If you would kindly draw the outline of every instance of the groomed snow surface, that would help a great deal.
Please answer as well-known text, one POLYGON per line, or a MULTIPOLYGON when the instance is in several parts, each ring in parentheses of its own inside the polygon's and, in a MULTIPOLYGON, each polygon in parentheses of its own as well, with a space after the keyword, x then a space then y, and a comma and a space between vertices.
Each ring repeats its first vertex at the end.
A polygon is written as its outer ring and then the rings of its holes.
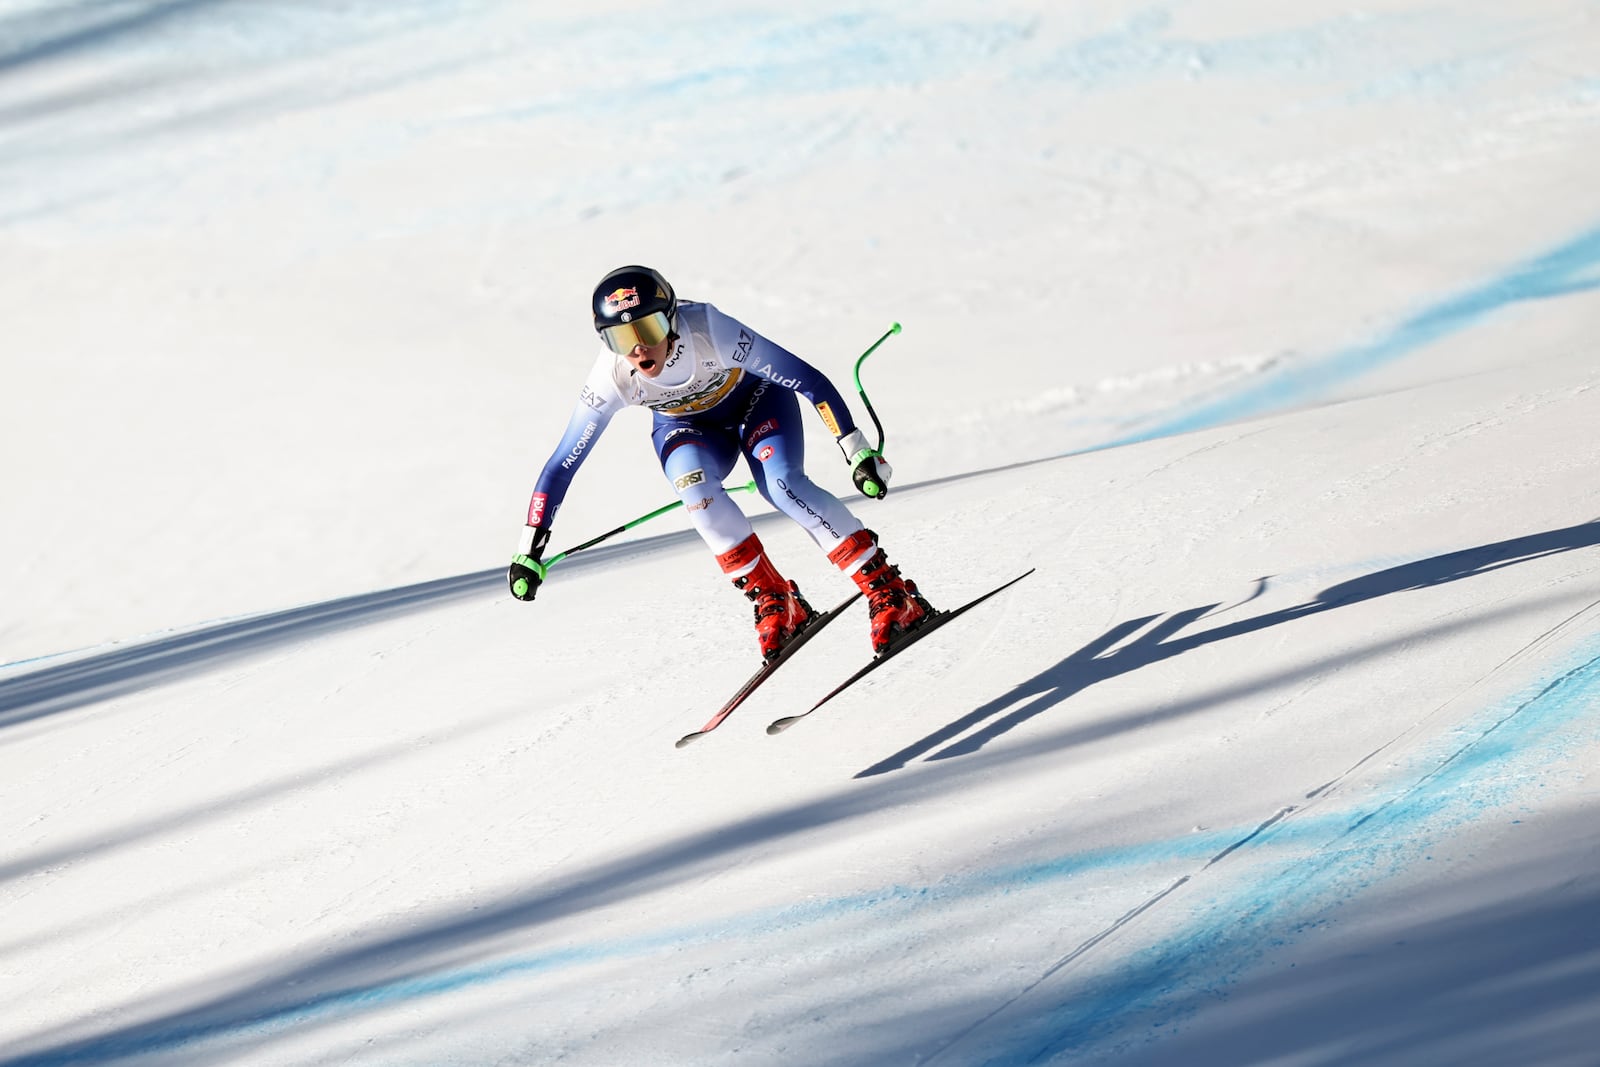
MULTIPOLYGON (((0 1067, 60 1065, 1315 1065, 1590 1065, 1600 1057, 1600 73, 1600 7, 1593 0, 1131 3, 702 4, 236 0, 0 1, 0 1067), (823 633, 713 735, 675 750, 756 664, 748 609, 677 511, 558 565, 534 604, 514 602, 503 581, 535 474, 560 432, 596 345, 584 309, 595 279, 621 262, 644 262, 813 361, 854 396, 854 359, 896 320, 905 326, 860 368, 897 475, 886 501, 860 499, 816 418, 810 463, 939 606, 952 606, 1032 566, 1038 571, 775 738, 765 724, 804 709, 869 655, 861 607, 823 633)), ((564 549, 671 501, 632 411, 597 445, 554 527, 564 549)), ((851 588, 795 527, 741 495, 778 564, 820 605, 851 588)))

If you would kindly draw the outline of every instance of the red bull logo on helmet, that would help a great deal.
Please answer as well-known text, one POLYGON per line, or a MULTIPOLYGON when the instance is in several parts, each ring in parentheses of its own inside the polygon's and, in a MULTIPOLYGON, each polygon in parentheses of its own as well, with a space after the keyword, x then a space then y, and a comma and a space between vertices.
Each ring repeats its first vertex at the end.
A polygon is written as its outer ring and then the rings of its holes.
POLYGON ((604 298, 604 307, 607 314, 616 314, 627 309, 639 306, 641 302, 637 289, 632 287, 617 288, 604 298))

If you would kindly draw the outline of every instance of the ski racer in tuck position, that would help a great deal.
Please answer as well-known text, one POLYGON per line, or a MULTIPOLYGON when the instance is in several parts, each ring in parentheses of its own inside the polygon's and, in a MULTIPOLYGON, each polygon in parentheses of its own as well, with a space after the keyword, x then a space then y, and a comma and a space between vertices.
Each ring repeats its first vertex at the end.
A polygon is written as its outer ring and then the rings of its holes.
POLYGON ((769 559, 748 518, 723 488, 723 481, 742 454, 764 499, 804 529, 834 565, 852 578, 868 600, 872 649, 881 654, 896 637, 934 615, 928 603, 887 559, 876 538, 840 500, 811 481, 804 470, 804 444, 798 395, 813 404, 852 468, 854 484, 867 497, 886 496, 891 468, 865 441, 837 388, 815 367, 710 304, 677 299, 672 287, 655 269, 627 265, 605 275, 593 292, 594 325, 605 345, 579 394, 566 430, 536 481, 519 547, 507 575, 515 597, 533 601, 544 575, 538 563, 548 544, 551 526, 576 472, 612 418, 626 406, 644 406, 653 412, 652 440, 665 475, 721 568, 753 604, 762 657, 772 659, 809 620, 813 611, 793 581, 784 578, 769 559))

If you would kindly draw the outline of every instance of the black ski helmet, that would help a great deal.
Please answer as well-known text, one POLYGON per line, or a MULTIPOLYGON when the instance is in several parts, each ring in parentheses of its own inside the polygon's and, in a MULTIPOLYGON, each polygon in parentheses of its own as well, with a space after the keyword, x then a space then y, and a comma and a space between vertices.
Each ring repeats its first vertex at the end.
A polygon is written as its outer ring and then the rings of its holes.
POLYGON ((672 287, 659 272, 649 267, 632 265, 618 268, 606 274, 595 287, 592 300, 595 328, 616 352, 628 352, 638 343, 655 344, 674 328, 677 303, 672 287))

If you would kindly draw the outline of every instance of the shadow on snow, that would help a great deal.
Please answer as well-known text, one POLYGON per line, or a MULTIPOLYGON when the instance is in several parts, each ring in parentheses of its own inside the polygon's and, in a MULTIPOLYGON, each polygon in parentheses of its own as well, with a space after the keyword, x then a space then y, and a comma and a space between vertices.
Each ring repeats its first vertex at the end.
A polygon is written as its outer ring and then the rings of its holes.
MULTIPOLYGON (((115 698, 305 639, 310 636, 340 631, 459 601, 505 594, 505 571, 500 568, 227 621, 125 647, 99 652, 0 680, 0 729, 115 698)), ((605 564, 619 555, 641 551, 641 542, 598 547, 560 564, 563 572, 605 564)), ((664 547, 696 536, 686 531, 651 539, 648 547, 664 547)))
MULTIPOLYGON (((382 1007, 408 997, 443 993, 462 984, 447 973, 486 953, 504 936, 707 876, 726 862, 728 855, 757 842, 765 846, 876 811, 915 803, 930 790, 958 788, 967 775, 992 771, 992 759, 951 766, 937 777, 909 776, 717 826, 606 863, 599 863, 398 935, 387 931, 314 961, 292 961, 247 975, 230 993, 201 993, 201 1002, 85 1039, 68 1041, 0 1061, 0 1067, 34 1067, 115 1060, 212 1040, 259 1040, 382 1007)), ((1035 696, 1033 703, 986 729, 958 751, 970 751, 1094 683, 1210 643, 1389 594, 1434 586, 1539 558, 1600 544, 1600 521, 1452 553, 1388 569, 1329 588, 1309 603, 1181 637, 1211 606, 1173 613, 1142 639, 1106 656, 1104 651, 1157 618, 1149 617, 1120 624, 1036 679, 865 773, 876 773, 952 738, 1023 696, 1035 696)), ((98 656, 85 669, 103 674, 96 687, 136 685, 204 658, 238 653, 312 630, 350 624, 455 596, 482 595, 502 577, 495 571, 279 614, 156 643, 130 661, 98 656)), ((32 705, 34 715, 49 702, 73 699, 73 676, 57 673, 32 705)), ((1369 648, 1340 657, 1360 659, 1375 653, 1369 648)), ((636 543, 614 547, 619 552, 639 551, 636 543)), ((604 552, 596 551, 587 562, 604 563, 604 552)), ((84 670, 85 664, 68 665, 55 671, 84 670)), ((693 538, 688 531, 668 537, 693 538)))
MULTIPOLYGON (((1250 634, 1342 607, 1409 590, 1424 589, 1555 554, 1600 545, 1600 521, 1526 536, 1392 567, 1328 588, 1311 601, 1244 620, 1219 625, 1197 632, 1185 632, 1220 605, 1212 604, 1122 621, 1050 668, 956 720, 858 773, 856 777, 869 777, 904 767, 908 761, 932 752, 928 759, 943 759, 975 753, 990 742, 1092 686, 1213 643, 1250 634), (994 717, 1022 701, 1027 703, 1002 717, 994 717), (1156 624, 1136 638, 1128 640, 1152 623, 1156 624)), ((1094 729, 1102 734, 1116 731, 1121 726, 1104 724, 1094 729)), ((1215 703, 1217 694, 1208 694, 1203 704, 1215 703)), ((1354 656, 1363 659, 1374 650, 1369 649, 1354 656)))
MULTIPOLYGON (((980 1061, 990 1066, 1057 1062, 1143 1067, 1288 1063, 1334 1067, 1410 1067, 1417 1064, 1450 1064, 1454 1067, 1592 1063, 1600 1040, 1600 1014, 1593 1010, 1600 979, 1600 927, 1591 920, 1600 906, 1600 836, 1586 812, 1556 816, 1543 855, 1485 856, 1477 872, 1450 885, 1376 896, 1354 914, 1339 909, 1351 892, 1336 875, 1337 858, 1325 855, 1289 869, 1271 885, 1251 887, 1255 898, 1231 901, 1233 919, 1157 946, 1107 977, 1084 977, 993 1027, 980 1061), (1303 946, 1294 959, 1259 970, 1262 945, 1276 936, 1303 946), (1337 921, 1358 926, 1323 946, 1307 930, 1323 925, 1337 909, 1337 921), (1573 878, 1573 855, 1589 856, 1587 877, 1573 878), (1144 1003, 1143 1028, 1128 1017, 1128 1003, 1144 1003), (1319 863, 1336 868, 1333 875, 1315 870, 1319 863)), ((917 1063, 975 1062, 968 1047, 933 1049, 917 1063)), ((842 1058, 828 1067, 871 1061, 842 1058)))

